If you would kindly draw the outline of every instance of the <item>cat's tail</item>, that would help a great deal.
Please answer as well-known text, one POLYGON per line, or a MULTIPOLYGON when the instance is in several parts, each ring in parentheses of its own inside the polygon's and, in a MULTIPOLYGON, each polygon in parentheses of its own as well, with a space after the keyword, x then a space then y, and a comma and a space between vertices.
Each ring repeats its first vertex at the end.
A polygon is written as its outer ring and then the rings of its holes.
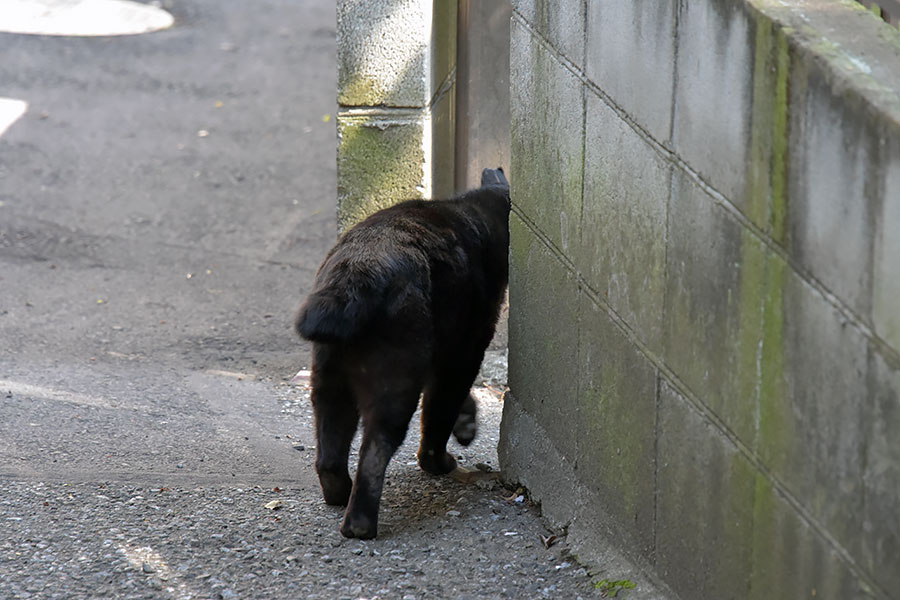
POLYGON ((295 329, 302 338, 315 342, 345 342, 364 334, 373 323, 392 317, 399 311, 412 305, 424 306, 430 281, 420 267, 421 257, 409 256, 383 248, 372 247, 365 231, 357 235, 362 241, 355 239, 351 230, 322 266, 317 274, 315 287, 301 307, 295 322, 295 329))
POLYGON ((299 311, 295 324, 296 331, 304 339, 316 342, 337 342, 349 340, 357 335, 372 319, 377 306, 373 304, 372 299, 358 295, 355 290, 349 292, 325 288, 310 294, 299 311))

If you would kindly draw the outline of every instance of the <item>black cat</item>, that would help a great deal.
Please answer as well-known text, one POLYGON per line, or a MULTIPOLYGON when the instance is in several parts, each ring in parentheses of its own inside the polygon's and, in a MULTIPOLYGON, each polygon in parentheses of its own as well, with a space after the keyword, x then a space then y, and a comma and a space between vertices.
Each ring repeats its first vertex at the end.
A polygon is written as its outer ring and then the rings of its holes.
POLYGON ((454 199, 442 201, 408 201, 377 212, 346 232, 327 256, 317 273, 314 289, 301 308, 295 325, 299 335, 314 342, 311 381, 318 444, 316 468, 326 503, 347 506, 341 530, 344 537, 375 538, 379 507, 386 466, 405 436, 423 390, 422 435, 417 461, 424 471, 437 475, 449 473, 457 464, 445 448, 452 430, 460 444, 468 445, 475 436, 476 403, 469 393, 495 328, 508 277, 510 189, 502 170, 484 169, 481 187, 454 199), (360 416, 364 427, 355 484, 348 473, 349 450, 360 416))

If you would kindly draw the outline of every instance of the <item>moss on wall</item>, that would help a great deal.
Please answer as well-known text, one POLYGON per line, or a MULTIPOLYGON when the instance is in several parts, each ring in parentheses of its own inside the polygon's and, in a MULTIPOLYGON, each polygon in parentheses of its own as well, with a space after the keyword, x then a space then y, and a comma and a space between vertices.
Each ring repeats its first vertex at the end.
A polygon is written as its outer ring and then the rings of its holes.
POLYGON ((422 141, 424 124, 419 121, 383 120, 377 117, 355 117, 339 116, 338 123, 339 140, 338 153, 338 230, 343 231, 373 212, 407 199, 423 197, 422 183, 425 176, 425 154, 422 141))
MULTIPOLYGON (((751 129, 751 158, 748 194, 748 218, 780 245, 786 243, 789 101, 788 85, 791 64, 787 37, 790 33, 759 13, 756 18, 753 114, 751 129)), ((790 410, 788 398, 784 388, 784 288, 787 264, 768 250, 763 254, 742 252, 741 310, 742 320, 760 320, 761 329, 742 328, 742 331, 762 332, 761 338, 742 340, 743 361, 750 361, 751 354, 756 362, 752 381, 743 381, 740 388, 748 390, 752 385, 757 409, 756 439, 744 441, 770 460, 776 460, 788 450, 789 439, 788 422, 784 411, 790 410)), ((744 249, 755 235, 743 229, 744 249)), ((741 372, 747 376, 749 369, 741 372)))
POLYGON ((757 452, 772 470, 782 467, 793 446, 795 438, 792 429, 794 420, 791 414, 791 401, 787 390, 785 356, 785 289, 788 267, 781 257, 770 255, 766 265, 766 278, 763 290, 764 302, 763 337, 761 341, 759 402, 759 427, 757 444, 757 452))
POLYGON ((761 15, 757 15, 754 60, 750 162, 748 166, 747 217, 759 228, 772 236, 775 241, 783 244, 785 232, 788 146, 789 101, 788 86, 790 67, 790 58, 787 37, 789 32, 777 26, 761 15))
MULTIPOLYGON (((529 222, 521 247, 540 246, 562 256, 553 266, 578 282, 575 294, 560 293, 559 276, 539 270, 518 248, 512 251, 512 278, 528 305, 513 305, 511 320, 518 346, 511 354, 511 371, 539 353, 547 363, 531 359, 514 392, 523 408, 554 431, 547 436, 572 465, 580 483, 595 491, 621 530, 646 534, 627 519, 645 519, 647 431, 654 426, 655 451, 653 547, 645 552, 679 593, 708 597, 892 597, 898 562, 893 556, 883 575, 864 562, 866 544, 885 552, 868 519, 883 521, 896 496, 862 496, 859 489, 876 453, 860 450, 878 426, 865 373, 867 359, 889 352, 869 308, 867 285, 839 287, 867 269, 868 262, 831 260, 872 251, 868 241, 886 231, 876 217, 851 223, 848 215, 857 206, 890 207, 895 123, 900 121, 896 79, 877 76, 897 71, 884 59, 900 45, 853 54, 862 38, 843 35, 845 28, 877 38, 874 19, 862 10, 843 11, 844 0, 820 4, 772 0, 694 0, 678 4, 681 18, 698 7, 693 19, 678 19, 674 132, 688 137, 658 140, 637 121, 628 103, 572 66, 543 31, 555 8, 549 3, 513 19, 513 191, 529 222), (665 259, 658 274, 620 222, 637 204, 628 198, 648 172, 606 159, 622 157, 615 124, 642 139, 671 169, 671 184, 666 190, 665 259), (560 397, 558 406, 580 421, 572 442, 544 405, 553 387, 532 370, 559 371, 566 358, 543 347, 534 321, 578 300, 577 398, 560 397), (619 269, 631 263, 638 278, 664 277, 662 349, 645 340, 605 286, 594 282, 599 247, 619 269), (703 96, 677 96, 690 61, 722 62, 734 81, 716 75, 697 79, 697 90, 737 97, 721 121, 702 121, 707 129, 739 127, 737 149, 719 143, 723 132, 689 126, 690 102, 703 96), (713 177, 716 153, 729 152, 741 185, 713 177), (650 395, 641 361, 657 376, 656 419, 641 411, 650 395), (847 113, 854 136, 813 135, 835 127, 833 115, 847 113), (864 138, 867 168, 844 175, 839 166, 854 161, 864 138), (833 238, 859 222, 858 249, 833 238), (699 49, 681 43, 702 31, 719 40, 699 49), (865 192, 857 201, 830 181, 851 181, 865 192), (584 186, 578 187, 578 132, 583 134, 584 186), (700 16, 730 6, 713 29, 700 16), (583 221, 579 230, 570 219, 581 202, 583 221), (615 125, 591 121, 605 109, 615 125), (844 112, 813 110, 825 101, 844 112), (586 124, 582 130, 577 106, 584 106, 586 124), (625 206, 600 202, 608 194, 625 206), (611 174, 626 173, 617 189, 611 174), (642 360, 624 360, 633 351, 642 360)), ((535 460, 523 449, 510 449, 505 460, 535 460)), ((568 395, 573 383, 559 378, 568 395)), ((558 340, 558 326, 546 330, 558 340)))

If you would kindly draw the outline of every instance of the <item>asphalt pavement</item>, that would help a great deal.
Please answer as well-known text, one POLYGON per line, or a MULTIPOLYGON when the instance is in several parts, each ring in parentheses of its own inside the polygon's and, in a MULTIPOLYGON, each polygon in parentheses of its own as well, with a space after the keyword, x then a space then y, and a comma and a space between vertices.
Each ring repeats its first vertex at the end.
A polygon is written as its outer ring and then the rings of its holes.
MULTIPOLYGON (((377 541, 345 540, 337 533, 342 511, 323 505, 313 469, 315 450, 307 388, 290 378, 308 365, 309 349, 292 331, 292 319, 320 261, 335 238, 335 4, 305 0, 173 0, 154 3, 174 15, 173 27, 142 35, 81 37, 0 33, 0 96, 26 110, 0 133, 0 598, 571 598, 596 596, 591 576, 570 556, 562 532, 548 531, 525 495, 490 480, 474 484, 427 476, 415 466, 416 427, 390 466, 377 541)), ((502 380, 480 390, 481 432, 473 447, 456 447, 462 465, 495 469, 502 380)))

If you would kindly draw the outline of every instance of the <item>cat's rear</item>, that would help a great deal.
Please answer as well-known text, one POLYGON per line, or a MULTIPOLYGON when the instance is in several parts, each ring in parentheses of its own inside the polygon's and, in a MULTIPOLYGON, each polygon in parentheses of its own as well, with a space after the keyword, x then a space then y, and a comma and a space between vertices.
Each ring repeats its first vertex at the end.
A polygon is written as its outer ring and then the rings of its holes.
POLYGON ((409 201, 377 212, 347 232, 330 252, 317 273, 315 285, 297 317, 296 328, 301 337, 313 341, 312 394, 318 437, 316 467, 327 503, 348 505, 341 531, 347 537, 374 537, 384 472, 390 457, 403 440, 410 419, 423 394, 422 438, 418 455, 420 467, 431 474, 444 474, 455 468, 455 461, 445 450, 452 430, 461 443, 469 443, 474 435, 475 404, 469 392, 495 328, 507 280, 509 186, 502 171, 485 169, 481 188, 448 201, 409 201), (365 425, 356 482, 352 485, 347 467, 350 446, 360 415, 365 425))
POLYGON ((432 283, 441 289, 455 284, 480 287, 471 291, 486 301, 502 294, 508 279, 507 253, 508 245, 509 185, 502 169, 485 169, 482 176, 482 187, 450 201, 408 201, 378 212, 348 231, 330 252, 317 273, 314 290, 307 298, 296 320, 297 333, 305 339, 316 342, 345 342, 364 334, 371 320, 391 318, 402 303, 408 300, 427 301, 432 299, 432 283))

